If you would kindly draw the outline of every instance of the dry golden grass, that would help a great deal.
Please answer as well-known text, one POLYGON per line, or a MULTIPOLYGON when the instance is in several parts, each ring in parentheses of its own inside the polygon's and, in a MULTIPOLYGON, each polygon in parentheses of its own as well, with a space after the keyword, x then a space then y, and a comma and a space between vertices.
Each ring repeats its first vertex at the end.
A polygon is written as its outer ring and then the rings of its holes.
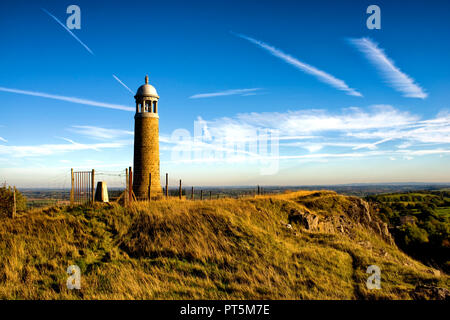
POLYGON ((30 211, 14 219, 0 218, 0 298, 7 299, 410 299, 412 291, 417 284, 429 284, 449 288, 448 275, 435 275, 433 270, 408 257, 394 246, 388 244, 371 229, 352 219, 346 212, 354 199, 330 192, 301 191, 278 195, 266 195, 253 198, 194 201, 175 199, 135 203, 128 209, 115 205, 97 205, 93 207, 57 207, 30 211), (334 216, 351 223, 346 233, 309 231, 294 222, 291 228, 286 227, 292 211, 315 213, 323 220, 334 216), (371 264, 379 265, 382 273, 382 290, 367 290, 366 285, 366 268, 371 264), (77 264, 82 270, 81 290, 66 289, 67 266, 77 264))

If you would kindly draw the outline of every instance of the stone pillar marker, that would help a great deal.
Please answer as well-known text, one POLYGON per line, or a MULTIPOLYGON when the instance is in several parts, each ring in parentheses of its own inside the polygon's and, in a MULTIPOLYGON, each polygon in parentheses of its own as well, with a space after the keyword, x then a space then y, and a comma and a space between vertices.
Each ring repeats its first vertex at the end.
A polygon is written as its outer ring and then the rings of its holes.
POLYGON ((109 198, 108 193, 107 186, 105 181, 99 181, 97 184, 97 186, 95 194, 95 201, 100 202, 109 202, 109 198))

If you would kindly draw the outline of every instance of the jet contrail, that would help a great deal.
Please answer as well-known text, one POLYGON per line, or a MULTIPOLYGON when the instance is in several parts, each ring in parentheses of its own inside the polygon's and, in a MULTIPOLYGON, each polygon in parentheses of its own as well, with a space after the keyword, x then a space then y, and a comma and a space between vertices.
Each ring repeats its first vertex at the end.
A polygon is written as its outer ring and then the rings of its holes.
POLYGON ((40 97, 70 102, 80 104, 113 109, 128 111, 132 112, 136 109, 131 107, 126 106, 107 103, 95 101, 74 97, 70 97, 50 94, 40 92, 28 91, 10 88, 0 87, 0 91, 15 93, 20 94, 40 97))
POLYGON ((43 8, 41 9, 51 17, 66 30, 68 31, 70 35, 76 39, 87 51, 93 55, 95 55, 94 54, 90 48, 85 44, 69 29, 53 15, 45 9, 43 8))
POLYGON ((113 76, 115 80, 116 80, 131 93, 134 95, 134 92, 120 80, 117 76, 113 74, 112 76, 113 76))
POLYGON ((253 38, 247 36, 242 34, 231 32, 234 35, 238 37, 248 41, 256 45, 265 50, 274 56, 302 71, 315 77, 319 80, 330 85, 335 88, 342 91, 346 92, 347 95, 362 97, 362 94, 354 89, 349 87, 344 81, 337 78, 332 75, 325 72, 311 65, 307 64, 288 54, 268 44, 253 38))
POLYGON ((400 70, 395 64, 387 55, 382 48, 378 47, 378 44, 373 41, 369 38, 360 38, 358 39, 349 39, 350 43, 363 53, 368 60, 376 67, 381 75, 390 86, 402 93, 405 97, 425 99, 428 95, 412 78, 400 70))

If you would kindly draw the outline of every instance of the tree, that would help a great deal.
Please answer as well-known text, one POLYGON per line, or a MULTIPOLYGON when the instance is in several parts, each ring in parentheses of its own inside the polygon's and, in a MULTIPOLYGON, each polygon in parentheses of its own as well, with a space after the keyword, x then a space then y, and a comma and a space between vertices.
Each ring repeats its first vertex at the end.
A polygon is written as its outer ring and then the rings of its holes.
MULTIPOLYGON (((14 189, 9 186, 6 186, 6 183, 0 186, 0 215, 11 215, 13 205, 14 189)), ((27 201, 25 196, 23 196, 16 188, 16 211, 22 211, 26 210, 26 205, 27 201)))

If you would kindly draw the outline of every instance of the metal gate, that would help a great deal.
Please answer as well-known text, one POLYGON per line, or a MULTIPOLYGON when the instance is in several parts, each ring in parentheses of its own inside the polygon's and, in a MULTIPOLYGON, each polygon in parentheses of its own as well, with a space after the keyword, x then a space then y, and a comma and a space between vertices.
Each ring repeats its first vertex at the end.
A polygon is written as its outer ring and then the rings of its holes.
POLYGON ((83 204, 88 202, 92 203, 94 202, 95 190, 94 180, 95 176, 95 170, 89 171, 74 171, 71 168, 71 191, 70 198, 71 204, 83 204))

